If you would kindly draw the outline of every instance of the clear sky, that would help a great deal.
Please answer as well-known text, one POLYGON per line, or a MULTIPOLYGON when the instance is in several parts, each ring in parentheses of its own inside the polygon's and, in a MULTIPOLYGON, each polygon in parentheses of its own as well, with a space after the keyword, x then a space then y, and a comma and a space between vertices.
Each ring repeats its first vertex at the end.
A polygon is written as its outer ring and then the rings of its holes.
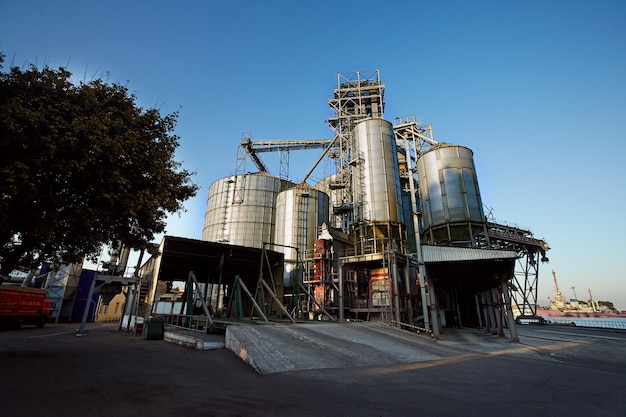
MULTIPOLYGON (((177 129, 181 145, 176 156, 195 176, 200 189, 198 196, 186 203, 187 211, 168 220, 167 234, 201 239, 209 184, 234 173, 237 147, 243 132, 250 132, 253 140, 331 138, 332 132, 325 122, 331 112, 326 101, 337 84, 337 74, 379 69, 386 88, 385 119, 414 115, 425 124, 432 124, 435 139, 472 148, 483 201, 497 220, 525 226, 550 244, 549 263, 540 265, 539 301, 546 304, 553 291, 551 269, 555 270, 565 297, 587 299, 589 288, 595 300, 609 300, 626 310, 626 275, 622 261, 626 247, 626 14, 625 0, 429 1, 179 1, 47 1, 0 0, 0 50, 8 56, 4 67, 29 64, 67 67, 79 81, 99 78, 126 85, 144 108, 158 107, 163 113, 180 112, 177 129)), ((319 156, 319 150, 291 154, 290 178, 300 180, 319 156)), ((261 155, 272 172, 278 175, 278 154, 261 155)))

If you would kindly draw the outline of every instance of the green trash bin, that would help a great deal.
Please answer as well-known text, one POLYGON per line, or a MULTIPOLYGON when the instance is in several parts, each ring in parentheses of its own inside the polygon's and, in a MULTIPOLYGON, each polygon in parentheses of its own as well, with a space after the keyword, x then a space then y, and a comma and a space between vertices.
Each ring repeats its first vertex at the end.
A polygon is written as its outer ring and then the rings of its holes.
POLYGON ((145 320, 143 328, 143 338, 146 340, 158 340, 163 339, 164 329, 164 324, 162 319, 158 318, 153 318, 155 319, 145 320))

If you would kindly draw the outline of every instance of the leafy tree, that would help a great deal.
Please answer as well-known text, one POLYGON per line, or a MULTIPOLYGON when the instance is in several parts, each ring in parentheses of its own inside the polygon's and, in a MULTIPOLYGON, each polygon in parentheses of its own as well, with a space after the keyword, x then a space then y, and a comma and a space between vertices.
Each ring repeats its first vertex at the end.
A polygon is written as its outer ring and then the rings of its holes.
POLYGON ((598 305, 607 307, 608 309, 612 311, 617 312, 617 310, 615 307, 613 302, 607 301, 597 301, 598 305))
POLYGON ((126 87, 116 84, 109 85, 100 79, 73 84, 70 72, 63 68, 56 70, 31 66, 24 70, 14 66, 7 72, 3 71, 4 54, 0 53, 0 273, 6 274, 17 268, 32 268, 44 261, 60 264, 95 258, 103 245, 120 241, 129 247, 138 249, 147 247, 157 233, 164 232, 166 215, 184 210, 183 202, 196 194, 198 188, 191 180, 193 174, 181 168, 181 164, 173 159, 180 138, 173 133, 178 114, 162 115, 155 109, 145 110, 137 106, 135 95, 129 93, 126 87))

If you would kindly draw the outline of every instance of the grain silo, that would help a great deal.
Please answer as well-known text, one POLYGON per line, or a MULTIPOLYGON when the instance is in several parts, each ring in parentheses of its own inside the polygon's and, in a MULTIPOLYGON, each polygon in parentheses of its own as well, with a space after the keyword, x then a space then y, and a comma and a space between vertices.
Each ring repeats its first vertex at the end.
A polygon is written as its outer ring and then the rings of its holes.
POLYGON ((393 246, 398 250, 403 251, 406 245, 406 229, 404 225, 400 178, 399 173, 397 151, 394 132, 391 123, 381 118, 368 118, 357 122, 354 127, 354 160, 352 173, 354 210, 354 221, 351 230, 355 238, 356 246, 356 252, 360 254, 379 253, 388 250, 393 246))
POLYGON ((401 191, 396 144, 393 129, 391 123, 383 119, 377 118, 363 119, 354 126, 354 133, 356 152, 354 156, 356 161, 355 168, 353 172, 355 206, 359 212, 355 214, 357 219, 366 221, 379 222, 403 222, 401 191))
POLYGON ((342 185, 338 178, 340 178, 338 174, 333 174, 322 179, 317 183, 315 185, 315 189, 324 193, 329 197, 329 223, 334 227, 343 228, 340 220, 335 218, 337 213, 341 212, 343 208, 351 207, 351 203, 346 203, 343 199, 343 192, 342 185))
POLYGON ((220 179, 210 185, 203 234, 203 240, 207 241, 227 243, 235 245, 258 248, 262 248, 264 242, 270 242, 273 236, 274 228, 276 200, 278 194, 285 188, 294 184, 267 173, 250 173, 242 175, 231 176, 220 179))
POLYGON ((477 235, 485 229, 485 220, 473 158, 473 152, 468 148, 461 146, 440 143, 421 155, 417 162, 419 185, 423 210, 424 234, 425 239, 429 244, 474 247, 477 235))
POLYGON ((274 238, 273 242, 278 245, 273 249, 285 254, 285 268, 284 283, 286 287, 292 285, 297 264, 305 258, 312 257, 313 248, 318 235, 318 231, 321 225, 328 222, 329 214, 329 197, 324 193, 313 188, 304 182, 278 194, 276 201, 276 216, 274 238))

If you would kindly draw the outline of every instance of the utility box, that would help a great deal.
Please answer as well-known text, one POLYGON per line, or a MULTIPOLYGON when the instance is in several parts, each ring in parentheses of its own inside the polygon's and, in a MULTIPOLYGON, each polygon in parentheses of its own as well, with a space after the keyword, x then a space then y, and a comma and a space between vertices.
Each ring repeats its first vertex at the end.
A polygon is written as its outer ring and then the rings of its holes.
POLYGON ((159 340, 163 339, 164 331, 164 325, 163 320, 159 318, 154 319, 146 320, 143 326, 143 338, 146 340, 159 340))

